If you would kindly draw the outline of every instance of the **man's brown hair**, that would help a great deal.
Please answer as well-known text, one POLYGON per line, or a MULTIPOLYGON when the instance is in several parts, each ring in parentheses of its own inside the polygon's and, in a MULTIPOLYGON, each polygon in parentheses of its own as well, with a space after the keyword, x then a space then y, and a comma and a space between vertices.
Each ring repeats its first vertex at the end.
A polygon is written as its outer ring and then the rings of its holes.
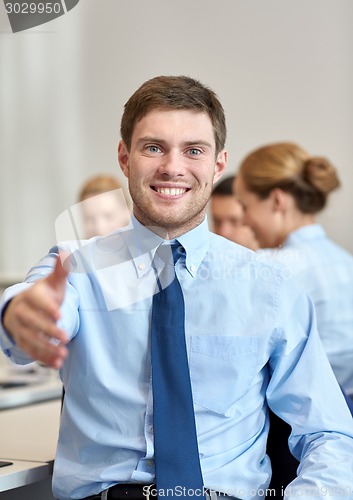
POLYGON ((209 114, 213 126, 217 154, 224 148, 226 139, 226 127, 224 111, 222 106, 216 94, 210 89, 197 80, 186 76, 159 76, 145 82, 130 98, 125 105, 121 123, 121 137, 125 144, 128 150, 130 150, 133 131, 136 123, 151 111, 159 109, 164 110, 178 109, 181 110, 193 110, 209 114))

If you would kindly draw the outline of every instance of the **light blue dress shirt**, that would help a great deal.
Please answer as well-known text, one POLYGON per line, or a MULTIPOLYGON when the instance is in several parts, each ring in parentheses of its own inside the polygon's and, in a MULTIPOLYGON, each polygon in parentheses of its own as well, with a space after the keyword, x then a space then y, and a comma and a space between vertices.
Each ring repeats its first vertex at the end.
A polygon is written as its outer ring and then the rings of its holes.
POLYGON ((293 276, 308 292, 315 306, 319 333, 324 347, 335 374, 340 384, 347 394, 353 395, 353 256, 328 238, 322 226, 318 224, 313 224, 302 227, 291 233, 281 248, 271 251, 271 255, 265 250, 266 259, 270 256, 286 265, 289 274, 293 276))
MULTIPOLYGON (((300 461, 299 476, 288 488, 288 498, 316 498, 330 494, 330 498, 353 498, 353 421, 324 352, 318 334, 313 306, 305 292, 284 276, 279 265, 266 263, 253 252, 209 232, 206 219, 202 224, 177 239, 185 247, 186 257, 178 259, 176 271, 184 293, 186 309, 186 335, 201 463, 205 486, 246 500, 263 498, 270 476, 270 463, 265 451, 268 426, 267 401, 272 410, 292 425, 290 448, 300 461)), ((69 275, 66 297, 62 307, 62 325, 70 337, 68 357, 60 373, 66 390, 53 480, 54 495, 61 500, 80 498, 96 493, 118 482, 152 483, 154 478, 150 346, 150 325, 152 297, 155 287, 155 272, 151 265, 155 250, 163 240, 133 219, 133 225, 109 236, 78 243, 65 243, 62 247, 73 252, 73 270, 69 275)), ((52 253, 30 271, 27 284, 15 285, 4 294, 3 304, 32 282, 48 274, 52 268, 56 254, 52 253)), ((2 345, 5 352, 18 362, 25 362, 25 355, 15 347, 2 329, 2 345)))

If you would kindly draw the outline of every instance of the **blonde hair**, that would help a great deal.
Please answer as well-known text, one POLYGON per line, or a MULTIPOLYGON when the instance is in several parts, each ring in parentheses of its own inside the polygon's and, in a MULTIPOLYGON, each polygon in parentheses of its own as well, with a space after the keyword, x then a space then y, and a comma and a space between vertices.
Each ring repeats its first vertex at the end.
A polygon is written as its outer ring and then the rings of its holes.
POLYGON ((325 207, 329 193, 341 185, 336 170, 329 160, 323 157, 310 156, 306 151, 295 143, 284 142, 266 145, 255 150, 245 157, 240 166, 239 171, 247 188, 263 199, 267 198, 273 189, 278 188, 291 194, 294 198, 298 209, 304 213, 317 213, 325 207))
POLYGON ((79 196, 79 202, 96 195, 118 189, 123 187, 116 177, 106 174, 102 174, 90 178, 85 182, 80 191, 79 196))

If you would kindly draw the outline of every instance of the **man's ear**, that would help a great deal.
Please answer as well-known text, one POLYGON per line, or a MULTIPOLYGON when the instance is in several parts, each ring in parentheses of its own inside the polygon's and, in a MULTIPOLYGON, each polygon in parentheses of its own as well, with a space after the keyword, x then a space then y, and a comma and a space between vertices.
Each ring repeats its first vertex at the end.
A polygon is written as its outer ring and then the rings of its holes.
POLYGON ((125 176, 128 177, 129 175, 129 161, 128 163, 129 157, 129 153, 127 147, 124 142, 124 141, 121 140, 118 145, 118 159, 120 167, 125 176))
POLYGON ((274 188, 270 193, 269 198, 271 199, 273 212, 274 211, 279 211, 283 212, 287 210, 288 206, 288 193, 279 188, 274 188))
POLYGON ((223 150, 219 153, 218 153, 215 166, 215 170, 213 180, 213 184, 214 184, 220 179, 224 172, 226 168, 227 164, 227 158, 228 154, 226 150, 223 150))

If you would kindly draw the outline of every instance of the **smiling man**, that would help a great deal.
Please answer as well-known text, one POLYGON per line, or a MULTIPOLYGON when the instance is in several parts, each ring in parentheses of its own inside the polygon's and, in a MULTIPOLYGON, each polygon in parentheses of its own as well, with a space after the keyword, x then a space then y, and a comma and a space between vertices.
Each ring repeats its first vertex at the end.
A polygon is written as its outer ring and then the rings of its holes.
POLYGON ((272 471, 265 449, 268 431, 268 406, 291 425, 290 450, 301 462, 297 477, 286 490, 286 498, 315 498, 329 491, 330 497, 353 498, 353 421, 324 352, 317 332, 313 305, 302 289, 296 288, 277 266, 259 259, 255 253, 209 231, 205 211, 214 183, 220 178, 226 166, 224 110, 214 92, 192 77, 158 77, 145 82, 126 103, 121 125, 121 141, 118 149, 119 163, 128 180, 133 206, 132 223, 103 238, 94 238, 83 247, 79 242, 61 242, 30 272, 25 283, 13 286, 3 295, 1 341, 4 352, 18 364, 36 359, 60 369, 65 393, 53 480, 54 495, 61 500, 78 499, 147 500, 150 496, 259 499, 264 498, 272 471), (172 253, 171 244, 176 247, 172 261, 165 256, 172 253))
MULTIPOLYGON (((160 226, 168 230, 169 238, 174 238, 199 225, 205 217, 205 209, 210 197, 213 185, 220 177, 226 165, 226 151, 216 149, 215 137, 210 116, 205 112, 186 109, 157 109, 142 117, 135 127, 131 138, 130 152, 126 143, 130 141, 120 141, 118 154, 120 165, 129 182, 129 190, 134 203, 134 216, 146 226, 151 225, 160 226)), ((124 137, 124 127, 121 133, 124 137)))

